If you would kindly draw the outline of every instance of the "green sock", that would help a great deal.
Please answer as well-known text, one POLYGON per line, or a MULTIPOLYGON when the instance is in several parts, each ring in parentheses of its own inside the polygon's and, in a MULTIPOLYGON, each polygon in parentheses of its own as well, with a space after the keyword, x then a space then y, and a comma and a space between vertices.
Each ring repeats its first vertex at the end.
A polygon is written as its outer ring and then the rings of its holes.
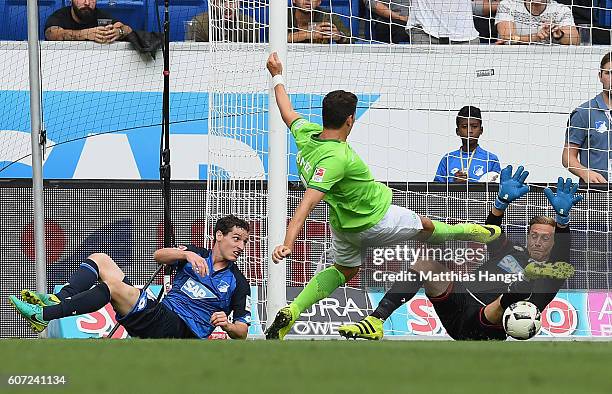
POLYGON ((464 228, 463 224, 451 225, 443 222, 432 220, 432 222, 434 225, 434 230, 432 234, 426 241, 427 243, 436 244, 440 244, 446 241, 455 239, 456 235, 464 233, 464 228))
POLYGON ((293 301, 290 305, 297 307, 300 314, 317 302, 327 297, 336 289, 346 282, 345 275, 333 266, 327 268, 315 275, 293 301))

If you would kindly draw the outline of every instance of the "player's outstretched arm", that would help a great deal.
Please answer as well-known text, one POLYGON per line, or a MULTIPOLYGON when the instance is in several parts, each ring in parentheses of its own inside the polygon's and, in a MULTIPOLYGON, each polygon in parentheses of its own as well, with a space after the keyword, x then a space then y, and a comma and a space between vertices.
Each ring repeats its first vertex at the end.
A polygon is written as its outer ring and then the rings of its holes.
POLYGON ((278 246, 274 249, 272 257, 274 262, 277 263, 286 257, 291 254, 294 243, 304 225, 306 219, 310 213, 323 198, 326 194, 324 192, 311 188, 307 188, 305 193, 288 226, 285 238, 283 244, 278 246))
POLYGON ((501 171, 500 178, 499 192, 491 212, 496 216, 503 216, 505 210, 510 203, 518 199, 524 195, 529 191, 529 186, 525 184, 525 181, 530 172, 524 170, 524 166, 519 166, 513 175, 513 167, 509 165, 501 171))
POLYGON ((278 53, 274 52, 269 55, 266 66, 272 77, 272 81, 274 85, 275 96, 283 121, 289 128, 293 122, 301 116, 298 113, 294 111, 290 100, 285 88, 285 83, 282 74, 282 63, 278 57, 278 53))
POLYGON ((180 246, 176 248, 162 248, 155 251, 153 255, 154 260, 159 264, 173 264, 179 261, 186 261, 192 264, 193 270, 202 276, 206 276, 208 272, 208 267, 204 259, 204 258, 193 252, 188 250, 185 246, 180 246))

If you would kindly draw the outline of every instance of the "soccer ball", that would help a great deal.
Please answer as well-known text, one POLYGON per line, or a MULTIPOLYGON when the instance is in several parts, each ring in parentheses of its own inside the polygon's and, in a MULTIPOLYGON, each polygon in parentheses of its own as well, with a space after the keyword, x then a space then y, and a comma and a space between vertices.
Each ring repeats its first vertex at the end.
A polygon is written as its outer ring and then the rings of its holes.
POLYGON ((505 311, 502 319, 503 327, 507 334, 512 337, 519 340, 526 340, 531 338, 538 334, 541 328, 541 315, 536 305, 527 301, 518 301, 508 307, 505 311))

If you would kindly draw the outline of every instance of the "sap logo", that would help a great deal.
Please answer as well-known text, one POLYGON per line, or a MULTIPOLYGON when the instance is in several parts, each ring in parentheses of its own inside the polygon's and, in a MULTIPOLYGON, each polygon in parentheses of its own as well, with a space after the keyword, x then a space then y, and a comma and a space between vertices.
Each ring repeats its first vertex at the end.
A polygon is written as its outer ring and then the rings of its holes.
POLYGON ((496 265, 505 271, 511 273, 522 273, 523 269, 519 263, 513 256, 509 255, 507 255, 496 265))
POLYGON ((199 299, 218 298, 204 286, 201 284, 189 278, 181 288, 181 291, 188 295, 191 299, 199 299))
POLYGON ((220 292, 225 293, 227 292, 230 286, 229 284, 222 280, 221 280, 217 288, 220 292))

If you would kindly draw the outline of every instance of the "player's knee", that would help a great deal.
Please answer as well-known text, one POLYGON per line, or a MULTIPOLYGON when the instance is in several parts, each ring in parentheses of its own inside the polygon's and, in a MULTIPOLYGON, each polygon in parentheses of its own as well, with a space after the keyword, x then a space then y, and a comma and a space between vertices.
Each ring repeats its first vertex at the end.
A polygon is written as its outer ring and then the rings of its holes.
POLYGON ((439 270, 439 264, 435 262, 427 260, 418 260, 412 265, 411 269, 417 272, 438 272, 439 270))
POLYGON ((353 278, 359 271, 360 267, 347 267, 336 264, 335 263, 335 268, 343 274, 345 278, 346 283, 347 282, 353 278))

